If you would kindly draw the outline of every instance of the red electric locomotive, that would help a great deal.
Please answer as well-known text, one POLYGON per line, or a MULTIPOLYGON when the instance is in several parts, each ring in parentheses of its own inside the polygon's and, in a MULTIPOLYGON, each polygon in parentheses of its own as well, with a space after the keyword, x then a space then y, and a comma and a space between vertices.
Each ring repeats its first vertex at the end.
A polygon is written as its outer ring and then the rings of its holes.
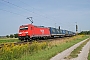
POLYGON ((35 26, 31 24, 26 24, 28 25, 24 25, 20 26, 18 35, 19 39, 19 40, 23 41, 21 40, 30 40, 40 38, 38 39, 44 38, 42 39, 50 37, 50 33, 49 28, 45 27, 35 26))

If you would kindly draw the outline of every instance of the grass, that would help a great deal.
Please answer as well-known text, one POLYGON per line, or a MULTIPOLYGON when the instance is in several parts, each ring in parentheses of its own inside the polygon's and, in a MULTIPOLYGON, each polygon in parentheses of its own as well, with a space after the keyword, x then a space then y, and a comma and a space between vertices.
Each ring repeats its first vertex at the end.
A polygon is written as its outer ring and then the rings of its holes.
POLYGON ((0 44, 3 43, 14 42, 18 42, 21 41, 17 39, 19 38, 0 38, 0 44))
POLYGON ((32 52, 37 52, 41 50, 43 50, 47 47, 47 43, 46 42, 38 43, 37 41, 35 41, 33 42, 31 43, 33 44, 29 44, 28 42, 25 44, 15 45, 14 43, 10 44, 3 44, 5 45, 1 48, 0 49, 0 60, 14 60, 19 58, 23 56, 21 55, 24 55, 28 53, 32 54, 32 52))
POLYGON ((89 49, 88 60, 90 60, 90 51, 89 49))
POLYGON ((87 36, 78 37, 77 35, 76 38, 72 37, 71 40, 70 39, 67 39, 67 40, 62 40, 63 41, 62 43, 59 43, 57 41, 55 41, 50 44, 54 44, 55 43, 56 45, 52 46, 50 45, 52 47, 46 48, 45 50, 42 50, 37 52, 33 52, 32 54, 25 54, 25 55, 23 55, 22 57, 16 60, 49 60, 51 57, 55 56, 57 54, 74 45, 77 43, 89 37, 87 36), (65 41, 65 42, 64 42, 65 41), (57 42, 57 43, 56 43, 57 42))
POLYGON ((84 42, 79 46, 71 52, 71 54, 67 57, 65 58, 69 59, 78 57, 78 55, 82 49, 83 46, 87 44, 86 43, 90 40, 89 39, 84 42))

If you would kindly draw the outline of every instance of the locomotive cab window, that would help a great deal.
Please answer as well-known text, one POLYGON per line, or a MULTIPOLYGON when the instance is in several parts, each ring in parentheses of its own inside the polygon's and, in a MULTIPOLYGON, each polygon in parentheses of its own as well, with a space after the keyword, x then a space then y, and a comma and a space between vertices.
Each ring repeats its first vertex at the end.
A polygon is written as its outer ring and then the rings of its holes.
POLYGON ((20 28, 20 30, 28 30, 28 27, 22 27, 24 28, 20 28))

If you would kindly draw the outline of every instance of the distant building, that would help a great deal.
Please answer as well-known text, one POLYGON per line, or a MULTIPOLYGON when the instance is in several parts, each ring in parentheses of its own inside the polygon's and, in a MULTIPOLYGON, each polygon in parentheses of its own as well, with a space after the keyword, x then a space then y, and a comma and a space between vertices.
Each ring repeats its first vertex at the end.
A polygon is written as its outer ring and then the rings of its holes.
POLYGON ((0 38, 6 38, 6 36, 0 36, 0 38))

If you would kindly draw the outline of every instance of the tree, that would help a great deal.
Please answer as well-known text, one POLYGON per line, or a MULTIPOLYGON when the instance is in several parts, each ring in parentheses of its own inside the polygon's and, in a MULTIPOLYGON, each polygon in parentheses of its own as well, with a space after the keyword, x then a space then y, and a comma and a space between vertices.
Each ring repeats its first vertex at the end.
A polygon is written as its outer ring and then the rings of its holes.
POLYGON ((13 37, 18 38, 18 34, 17 33, 13 35, 15 36, 13 37))
POLYGON ((90 31, 83 31, 78 34, 82 35, 90 35, 90 31))
POLYGON ((6 35, 7 38, 9 38, 9 35, 6 35))
POLYGON ((10 34, 10 38, 13 38, 15 36, 12 34, 10 34))

